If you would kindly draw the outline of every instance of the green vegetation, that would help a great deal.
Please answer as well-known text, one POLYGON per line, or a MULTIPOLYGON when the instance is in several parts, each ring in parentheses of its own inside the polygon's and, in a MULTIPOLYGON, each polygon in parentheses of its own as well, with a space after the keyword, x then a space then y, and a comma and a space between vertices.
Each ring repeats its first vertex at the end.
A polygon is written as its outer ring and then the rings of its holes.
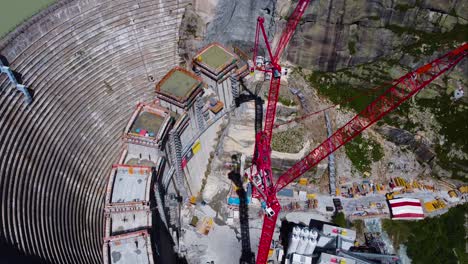
POLYGON ((413 8, 416 6, 412 6, 408 4, 398 4, 395 6, 395 10, 402 12, 405 12, 412 8, 413 8))
MULTIPOLYGON (((450 95, 445 95, 432 99, 417 99, 416 106, 423 109, 427 109, 434 115, 436 120, 441 126, 439 133, 444 136, 446 142, 442 145, 436 143, 435 148, 439 165, 443 168, 453 172, 453 177, 464 181, 468 180, 459 173, 463 170, 461 165, 466 164, 467 161, 454 157, 449 157, 447 154, 456 146, 465 153, 468 153, 468 138, 461 136, 468 127, 468 104, 461 102, 453 103, 450 99, 450 95)), ((451 31, 443 33, 429 33, 411 28, 395 26, 388 26, 387 28, 400 35, 405 35, 415 37, 414 43, 401 48, 404 53, 414 56, 417 61, 427 56, 431 56, 437 51, 453 49, 461 43, 468 41, 468 25, 456 24, 451 31)), ((409 121, 408 114, 409 105, 406 103, 399 108, 404 107, 403 111, 399 110, 392 115, 385 118, 385 122, 407 130, 414 133, 418 130, 417 124, 413 124, 409 121)), ((445 86, 441 87, 433 84, 431 86, 438 90, 442 91, 447 89, 447 79, 445 79, 445 86)))
POLYGON ((289 153, 297 153, 303 148, 304 144, 304 136, 305 132, 302 127, 297 127, 284 131, 273 134, 271 144, 272 150, 289 153))
POLYGON ((279 96, 278 98, 278 102, 279 102, 284 105, 287 106, 295 106, 296 104, 294 100, 293 99, 289 99, 279 96))
POLYGON ((334 103, 354 110, 359 113, 389 86, 384 84, 388 83, 392 80, 388 71, 395 62, 389 60, 387 61, 381 61, 357 66, 352 69, 348 69, 337 71, 336 73, 315 71, 305 77, 312 87, 316 88, 319 94, 328 98, 334 103), (373 87, 378 87, 374 90, 369 90, 373 87))
POLYGON ((348 48, 350 52, 351 55, 354 55, 356 52, 356 42, 352 41, 349 41, 348 44, 348 48))
POLYGON ((466 231, 464 227, 465 219, 465 214, 468 210, 468 204, 464 204, 450 209, 448 213, 435 218, 427 218, 421 221, 401 221, 383 220, 383 227, 392 239, 396 248, 401 244, 406 244, 408 255, 414 264, 438 263, 445 264, 468 263, 468 255, 465 249, 465 239, 466 231))
POLYGON ((359 171, 363 173, 366 172, 370 172, 372 162, 376 162, 382 159, 384 155, 383 149, 381 145, 377 141, 370 139, 365 139, 360 135, 359 135, 345 146, 345 150, 346 154, 351 161, 354 167, 359 171))
MULTIPOLYGON (((292 72, 302 75, 318 93, 319 95, 328 99, 333 103, 350 110, 357 112, 361 111, 386 90, 390 85, 372 90, 370 88, 381 86, 401 76, 410 70, 407 66, 401 65, 400 60, 402 54, 410 56, 417 65, 429 61, 429 57, 454 48, 464 42, 468 42, 468 25, 456 24, 451 30, 443 33, 439 32, 426 32, 415 28, 416 26, 405 27, 394 25, 387 25, 386 28, 397 34, 400 39, 409 39, 396 50, 394 55, 373 62, 333 72, 326 72, 316 71, 306 76, 301 68, 295 68, 292 72)), ((468 104, 462 101, 454 102, 450 100, 451 94, 446 94, 448 86, 446 77, 445 83, 432 84, 425 89, 432 89, 440 95, 430 99, 416 96, 414 101, 406 102, 380 120, 377 124, 388 124, 414 133, 429 128, 431 120, 417 120, 410 117, 416 111, 430 111, 434 116, 434 122, 441 131, 435 131, 445 143, 434 142, 434 149, 437 155, 437 164, 443 168, 453 173, 452 177, 464 181, 468 181, 465 176, 467 172, 466 168, 467 160, 463 157, 468 151, 468 138, 461 135, 468 129, 468 104)), ((365 151, 365 147, 359 144, 361 139, 355 139, 346 148, 346 152, 356 169, 362 172, 369 169, 374 156, 377 160, 379 155, 377 150, 374 155, 365 151)), ((401 12, 421 5, 422 1, 417 0, 415 4, 399 4, 394 7, 401 12)), ((356 51, 356 41, 351 38, 348 42, 348 48, 351 54, 356 51)), ((467 85, 466 78, 451 74, 453 79, 460 79, 467 85)), ((457 16, 453 8, 450 12, 452 16, 457 16)))
POLYGON ((431 33, 426 32, 412 28, 406 27, 402 27, 394 25, 390 25, 385 28, 387 28, 400 36, 405 35, 411 36, 415 39, 414 43, 402 47, 403 52, 414 56, 418 58, 422 56, 429 56, 433 54, 437 51, 444 49, 452 49, 456 47, 460 44, 468 40, 468 35, 465 33, 468 32, 468 25, 456 24, 452 30, 444 33, 439 32, 431 33))
POLYGON ((363 234, 364 232, 365 227, 364 222, 363 220, 354 220, 351 224, 351 228, 355 229, 357 234, 363 234))
POLYGON ((343 212, 339 212, 332 216, 332 223, 333 223, 341 227, 346 228, 347 228, 347 225, 344 213, 343 212))
POLYGON ((2 6, 0 10, 0 37, 2 37, 15 28, 24 21, 28 19, 35 14, 41 10, 45 8, 57 0, 33 0, 35 1, 27 0, 16 0, 14 1, 1 1, 2 6))
POLYGON ((460 101, 453 104, 448 95, 432 99, 417 99, 417 105, 425 109, 429 110, 433 113, 436 120, 441 126, 439 133, 443 135, 446 142, 443 145, 437 144, 435 150, 439 161, 438 164, 445 169, 452 171, 454 178, 456 178, 467 182, 467 179, 458 174, 461 170, 459 165, 464 164, 468 161, 453 157, 449 157, 447 153, 451 152, 454 146, 464 153, 468 153, 468 137, 462 135, 468 131, 468 104, 467 104, 460 101))
POLYGON ((457 14, 455 8, 453 8, 449 11, 449 15, 456 17, 459 15, 457 14))
MULTIPOLYGON (((438 160, 437 163, 443 168, 454 173, 452 177, 461 180, 466 181, 464 165, 467 161, 449 154, 453 154, 454 146, 464 153, 468 153, 468 138, 461 136, 468 128, 468 104, 461 101, 454 103, 450 100, 450 95, 442 93, 447 89, 447 78, 444 84, 432 84, 425 89, 433 89, 443 95, 430 99, 416 98, 415 103, 407 102, 401 105, 390 114, 385 116, 378 124, 388 124, 415 133, 423 128, 422 124, 428 121, 414 122, 414 118, 410 118, 415 109, 428 110, 433 114, 437 123, 441 125, 440 135, 444 137, 444 145, 434 144, 438 160)), ((368 89, 387 83, 392 79, 399 77, 410 70, 391 57, 366 64, 338 71, 334 73, 316 71, 306 76, 306 80, 318 91, 319 95, 324 96, 334 103, 359 113, 384 91, 389 85, 373 90, 368 89)), ((414 38, 414 43, 401 47, 401 52, 412 56, 415 62, 421 60, 427 61, 427 57, 444 50, 449 50, 468 40, 468 25, 457 24, 451 31, 444 33, 429 33, 409 28, 394 26, 387 26, 387 28, 400 35, 414 38)), ((371 162, 370 154, 366 160, 364 150, 351 146, 346 149, 356 168, 360 171, 366 170, 371 162)), ((304 75, 302 69, 297 69, 297 73, 304 75)), ((348 49, 352 49, 352 43, 348 43, 348 49)))

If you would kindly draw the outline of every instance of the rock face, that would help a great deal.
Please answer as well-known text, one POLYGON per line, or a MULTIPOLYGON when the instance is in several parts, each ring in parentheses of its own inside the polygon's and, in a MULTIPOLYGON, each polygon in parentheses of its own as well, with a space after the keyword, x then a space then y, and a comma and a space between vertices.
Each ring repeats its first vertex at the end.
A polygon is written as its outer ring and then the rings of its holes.
POLYGON ((372 61, 378 58, 394 54, 403 47, 413 43, 419 39, 413 34, 415 31, 427 33, 442 33, 449 32, 459 25, 467 25, 468 4, 466 1, 454 0, 449 1, 435 0, 418 1, 414 0, 406 1, 399 0, 395 1, 385 0, 376 1, 360 0, 349 1, 343 0, 312 1, 303 18, 304 22, 300 25, 287 50, 287 59, 291 62, 306 68, 311 68, 326 71, 333 71, 355 65, 372 61))
POLYGON ((213 42, 219 42, 226 45, 234 45, 246 51, 250 50, 254 45, 255 30, 258 16, 262 16, 266 19, 264 24, 269 38, 273 38, 275 28, 274 24, 276 12, 276 0, 270 0, 235 1, 223 0, 196 0, 193 5, 187 8, 180 30, 180 37, 179 46, 181 55, 187 60, 193 56, 198 49, 207 44, 213 42))
POLYGON ((265 17, 265 27, 271 36, 274 24, 271 18, 275 15, 276 9, 276 1, 272 0, 235 1, 220 0, 216 9, 216 14, 212 22, 208 25, 206 39, 207 42, 217 41, 226 44, 228 43, 237 45, 243 48, 248 45, 252 48, 257 21, 257 17, 261 16, 265 17))
MULTIPOLYGON (((401 53, 402 48, 421 40, 420 34, 442 33, 448 34, 468 25, 468 2, 461 0, 380 0, 376 1, 362 0, 325 0, 311 2, 286 51, 284 59, 302 67, 325 71, 334 71, 348 67, 372 61, 379 58, 401 53)), ((253 45, 257 17, 262 16, 266 18, 265 26, 271 39, 278 37, 297 1, 270 0, 235 1, 221 0, 200 0, 195 2, 193 10, 202 21, 195 22, 203 28, 197 47, 212 41, 218 41, 224 44, 233 44, 248 51, 253 45), (205 3, 208 8, 201 8, 205 3)), ((409 64, 412 58, 407 56, 405 64, 409 64)))
POLYGON ((407 131, 393 127, 387 126, 386 126, 375 129, 380 133, 385 136, 392 142, 399 146, 408 146, 415 154, 418 161, 423 162, 430 162, 435 158, 435 154, 430 148, 427 144, 416 139, 414 135, 407 131))

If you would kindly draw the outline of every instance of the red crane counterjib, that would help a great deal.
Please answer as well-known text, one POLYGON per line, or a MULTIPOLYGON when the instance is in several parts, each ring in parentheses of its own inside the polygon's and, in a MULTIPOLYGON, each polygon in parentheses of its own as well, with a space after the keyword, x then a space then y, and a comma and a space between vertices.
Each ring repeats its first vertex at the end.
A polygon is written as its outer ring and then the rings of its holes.
POLYGON ((280 38, 274 55, 272 55, 271 49, 263 23, 265 18, 261 17, 258 18, 255 38, 254 55, 254 63, 257 56, 260 33, 262 34, 267 50, 271 60, 272 72, 273 78, 271 79, 268 98, 265 120, 265 124, 262 136, 266 136, 265 142, 270 145, 272 134, 273 126, 276 114, 276 107, 278 99, 280 86, 280 78, 275 78, 275 71, 280 74, 281 68, 279 64, 279 60, 285 48, 289 42, 308 5, 311 0, 301 0, 298 4, 288 20, 287 24, 282 33, 280 38))
POLYGON ((274 56, 272 58, 272 62, 278 63, 285 48, 289 42, 293 35, 299 22, 300 22, 305 11, 311 0, 301 0, 297 5, 295 9, 288 20, 287 24, 283 32, 276 48, 274 56))

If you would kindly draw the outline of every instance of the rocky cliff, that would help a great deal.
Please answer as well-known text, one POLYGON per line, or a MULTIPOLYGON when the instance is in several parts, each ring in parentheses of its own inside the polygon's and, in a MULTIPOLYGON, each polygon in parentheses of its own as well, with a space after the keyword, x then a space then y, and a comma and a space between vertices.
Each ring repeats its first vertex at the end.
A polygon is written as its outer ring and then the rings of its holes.
MULTIPOLYGON (((297 65, 307 68, 312 68, 324 71, 334 71, 352 66, 370 62, 386 56, 399 57, 403 56, 410 46, 417 46, 428 45, 418 52, 428 56, 446 42, 466 38, 468 20, 468 1, 454 0, 449 1, 437 0, 381 0, 377 1, 361 0, 326 0, 324 1, 312 1, 303 19, 302 23, 291 42, 287 54, 287 59, 297 65)), ((282 13, 280 18, 286 18, 289 10, 282 13)))
MULTIPOLYGON (((408 55, 408 51, 413 51, 419 55, 429 55, 439 49, 441 45, 449 42, 466 40, 468 20, 468 2, 463 0, 347 0, 325 0, 311 2, 286 52, 286 59, 298 66, 325 71, 334 71, 359 64, 371 62, 379 58, 390 56, 394 57, 408 55), (420 48, 425 44, 421 50, 415 51, 410 48, 420 48)), ((273 0, 231 1, 223 0, 195 0, 186 17, 199 27, 196 36, 204 43, 216 41, 226 44, 234 44, 246 48, 252 48, 257 17, 261 15, 267 19, 265 25, 269 34, 269 38, 278 37, 297 1, 273 0)), ((195 31, 188 29, 188 35, 193 35, 195 31)), ((182 36, 187 32, 181 27, 182 36)))

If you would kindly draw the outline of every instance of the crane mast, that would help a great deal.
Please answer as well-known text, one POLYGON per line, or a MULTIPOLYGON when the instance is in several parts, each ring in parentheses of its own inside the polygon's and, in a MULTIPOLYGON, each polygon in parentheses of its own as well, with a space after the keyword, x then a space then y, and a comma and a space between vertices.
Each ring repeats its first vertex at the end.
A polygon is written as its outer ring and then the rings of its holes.
POLYGON ((263 199, 265 203, 265 211, 267 216, 264 220, 258 253, 256 263, 266 263, 268 255, 269 248, 272 238, 278 214, 281 208, 277 200, 276 195, 271 167, 271 143, 272 133, 275 117, 281 79, 281 68, 279 64, 279 60, 285 48, 289 42, 308 5, 311 0, 300 0, 290 17, 285 28, 282 33, 273 56, 264 26, 264 18, 260 16, 257 20, 257 24, 255 36, 255 44, 253 52, 253 60, 255 63, 257 57, 260 35, 262 35, 271 63, 268 68, 262 67, 256 67, 256 69, 272 75, 270 83, 264 129, 257 133, 256 132, 254 153, 249 177, 254 187, 252 191, 253 197, 263 199))

